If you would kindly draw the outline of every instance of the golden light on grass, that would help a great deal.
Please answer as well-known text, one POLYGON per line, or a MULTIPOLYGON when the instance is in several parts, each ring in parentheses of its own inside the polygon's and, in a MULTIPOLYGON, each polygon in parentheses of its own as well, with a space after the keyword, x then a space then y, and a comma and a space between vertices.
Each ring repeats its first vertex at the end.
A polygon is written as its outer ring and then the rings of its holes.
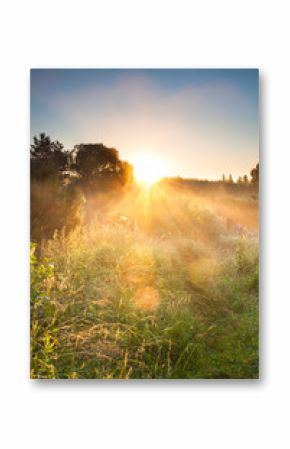
POLYGON ((147 186, 150 186, 155 183, 163 177, 165 176, 165 169, 166 171, 165 161, 162 160, 154 154, 150 153, 139 153, 132 161, 134 169, 134 175, 137 180, 147 186))

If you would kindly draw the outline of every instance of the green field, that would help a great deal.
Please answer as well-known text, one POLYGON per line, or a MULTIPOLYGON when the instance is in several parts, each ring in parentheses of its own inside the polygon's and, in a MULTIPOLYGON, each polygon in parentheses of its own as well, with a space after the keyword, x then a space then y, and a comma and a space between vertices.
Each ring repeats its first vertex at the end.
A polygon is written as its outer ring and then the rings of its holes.
POLYGON ((31 378, 143 379, 214 378, 257 378, 259 374, 258 363, 258 197, 251 187, 220 188, 190 187, 174 185, 158 185, 150 190, 133 187, 114 198, 96 196, 87 199, 80 213, 82 217, 73 229, 56 231, 53 236, 33 243, 31 249, 31 378))

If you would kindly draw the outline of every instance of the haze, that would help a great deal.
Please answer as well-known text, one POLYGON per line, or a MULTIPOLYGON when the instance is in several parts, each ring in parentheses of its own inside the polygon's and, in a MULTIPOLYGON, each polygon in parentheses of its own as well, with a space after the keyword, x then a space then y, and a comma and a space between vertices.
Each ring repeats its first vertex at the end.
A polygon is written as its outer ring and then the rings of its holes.
POLYGON ((259 159, 258 124, 258 70, 254 69, 217 70, 171 69, 132 70, 128 69, 33 69, 31 73, 31 137, 43 131, 50 135, 53 140, 58 139, 63 143, 66 149, 71 149, 75 144, 100 142, 118 149, 121 158, 133 162, 139 154, 153 153, 159 160, 164 161, 165 175, 197 178, 220 179, 223 173, 231 174, 235 177, 249 172, 259 159))

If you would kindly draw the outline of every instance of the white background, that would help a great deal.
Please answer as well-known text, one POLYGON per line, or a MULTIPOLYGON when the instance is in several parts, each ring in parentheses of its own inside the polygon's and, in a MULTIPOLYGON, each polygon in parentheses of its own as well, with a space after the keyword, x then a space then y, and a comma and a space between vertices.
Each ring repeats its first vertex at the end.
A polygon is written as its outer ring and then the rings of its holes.
POLYGON ((286 1, 178 1, 86 1, 10 1, 2 2, 0 17, 1 49, 1 80, 0 84, 1 124, 1 210, 0 232, 1 292, 0 329, 1 333, 0 380, 1 427, 0 440, 2 448, 77 448, 81 447, 116 448, 204 448, 227 449, 276 447, 280 449, 289 448, 289 360, 290 274, 289 251, 289 131, 290 127, 289 100, 289 15, 286 1), (28 283, 29 195, 28 160, 29 136, 29 71, 32 67, 259 67, 261 72, 261 220, 262 230, 261 269, 261 381, 133 381, 129 382, 75 381, 38 382, 29 380, 29 287, 28 283))

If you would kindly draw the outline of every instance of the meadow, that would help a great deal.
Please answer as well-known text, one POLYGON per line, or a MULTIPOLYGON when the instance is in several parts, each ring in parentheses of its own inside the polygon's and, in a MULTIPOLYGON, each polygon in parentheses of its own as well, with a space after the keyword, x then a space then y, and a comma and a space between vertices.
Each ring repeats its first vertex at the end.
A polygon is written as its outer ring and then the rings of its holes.
POLYGON ((78 210, 79 218, 73 228, 56 231, 51 236, 31 244, 31 378, 92 379, 168 379, 257 378, 259 374, 258 349, 258 301, 259 279, 258 238, 258 194, 254 186, 188 186, 163 181, 150 188, 134 185, 117 194, 99 193, 86 198, 78 210))

